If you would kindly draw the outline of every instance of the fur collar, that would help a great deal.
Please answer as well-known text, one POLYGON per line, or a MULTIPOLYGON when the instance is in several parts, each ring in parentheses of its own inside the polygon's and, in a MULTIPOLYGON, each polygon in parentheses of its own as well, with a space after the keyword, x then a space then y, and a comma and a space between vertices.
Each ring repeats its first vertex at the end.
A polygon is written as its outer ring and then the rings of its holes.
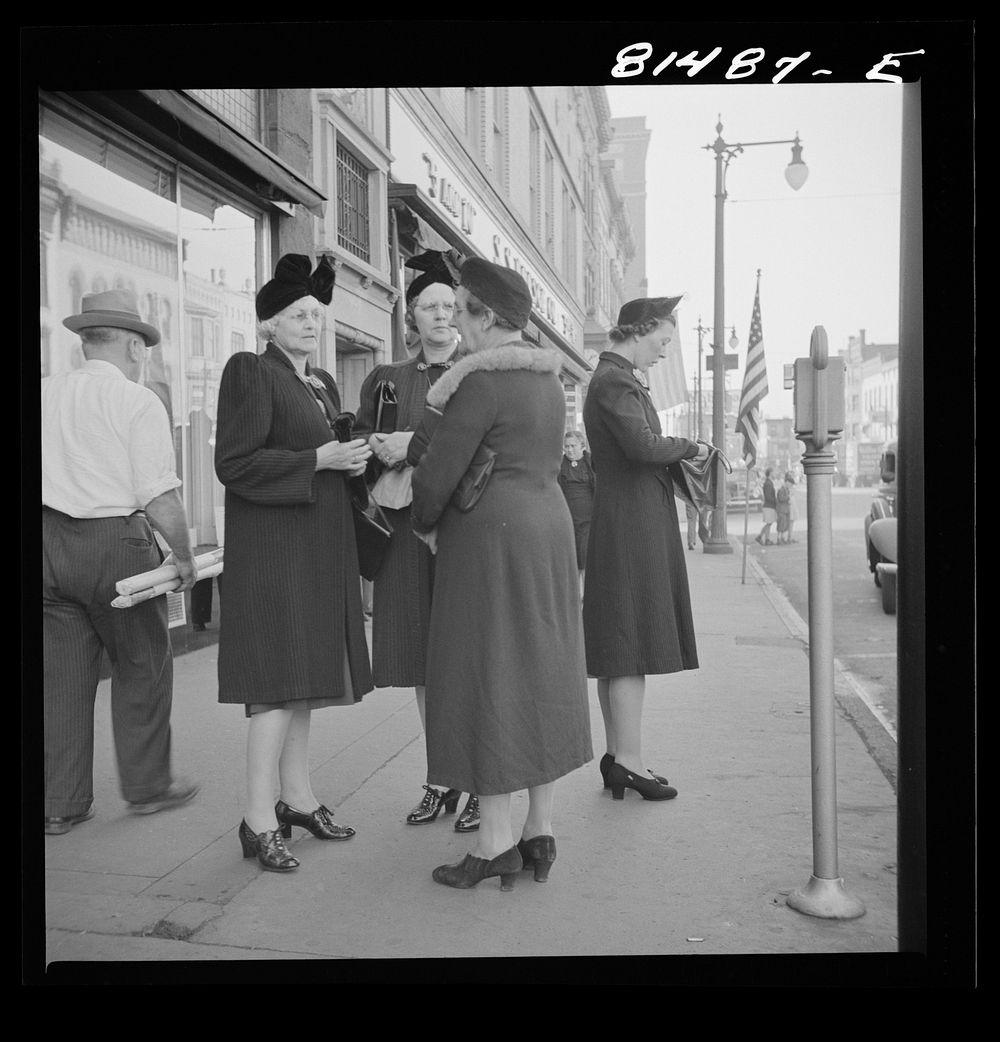
POLYGON ((562 366, 562 353, 553 348, 536 348, 522 340, 512 341, 466 355, 436 381, 427 394, 426 403, 439 410, 443 408, 468 373, 479 371, 501 371, 524 370, 541 373, 558 373, 562 366))

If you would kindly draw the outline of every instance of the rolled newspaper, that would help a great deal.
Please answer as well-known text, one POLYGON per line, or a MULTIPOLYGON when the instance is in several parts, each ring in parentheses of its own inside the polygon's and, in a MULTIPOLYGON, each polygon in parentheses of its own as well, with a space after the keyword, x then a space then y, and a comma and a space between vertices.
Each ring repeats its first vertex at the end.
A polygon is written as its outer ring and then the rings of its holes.
MULTIPOLYGON (((122 595, 131 595, 164 584, 178 577, 178 571, 175 565, 167 564, 159 568, 135 575, 116 582, 116 592, 122 595)), ((224 548, 220 547, 214 550, 194 558, 200 578, 208 577, 202 573, 209 567, 215 564, 222 564, 224 548)))
MULTIPOLYGON (((175 570, 175 577, 159 583, 153 586, 138 590, 134 593, 117 596, 110 605, 117 608, 128 608, 173 591, 181 585, 181 581, 175 570)), ((222 561, 203 567, 199 566, 198 573, 199 580, 212 577, 222 573, 223 569, 222 561)))

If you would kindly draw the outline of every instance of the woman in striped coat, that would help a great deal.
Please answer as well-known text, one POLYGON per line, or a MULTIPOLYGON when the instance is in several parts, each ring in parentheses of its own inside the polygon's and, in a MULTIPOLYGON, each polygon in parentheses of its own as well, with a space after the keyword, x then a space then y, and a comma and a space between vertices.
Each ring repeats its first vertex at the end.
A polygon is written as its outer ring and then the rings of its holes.
POLYGON ((219 702, 243 704, 250 720, 247 747, 247 804, 239 835, 245 857, 255 856, 266 871, 289 871, 299 866, 282 843, 297 825, 323 840, 348 840, 355 830, 338 824, 310 788, 308 749, 311 710, 324 706, 353 704, 372 688, 360 595, 360 579, 347 477, 363 473, 372 452, 362 439, 339 443, 330 427, 341 406, 332 376, 309 365, 316 353, 335 277, 326 257, 311 277, 308 258, 291 254, 279 260, 274 278, 258 291, 256 305, 260 330, 269 340, 264 353, 238 352, 228 360, 220 384, 215 461, 217 474, 226 489, 226 583, 221 608, 219 656, 219 702), (279 800, 275 805, 274 776, 280 780, 279 800))
MULTIPOLYGON (((354 433, 367 438, 375 456, 371 467, 377 479, 370 494, 381 504, 394 531, 373 586, 372 660, 375 687, 413 687, 422 729, 426 720, 425 695, 426 658, 434 577, 434 558, 427 546, 412 533, 409 481, 419 455, 412 438, 422 419, 429 389, 458 361, 458 333, 454 323, 455 294, 453 276, 439 251, 426 251, 406 263, 420 272, 406 289, 406 326, 417 338, 415 355, 404 361, 374 367, 363 383, 354 433), (393 422, 378 424, 376 390, 382 382, 391 384, 397 400, 393 422)), ((406 822, 412 826, 435 822, 441 812, 454 813, 461 793, 424 784, 423 798, 407 813, 406 822)), ((470 832, 479 828, 478 800, 472 793, 454 823, 455 831, 470 832)))
POLYGON ((609 336, 614 348, 603 352, 590 383, 584 410, 584 420, 597 480, 588 550, 583 613, 588 675, 598 678, 598 693, 606 730, 607 750, 600 763, 601 772, 615 799, 621 799, 627 786, 649 800, 674 798, 677 790, 645 768, 641 749, 641 720, 646 676, 696 668, 698 664, 682 545, 670 468, 684 458, 705 458, 709 448, 684 438, 663 437, 652 400, 634 370, 644 372, 664 355, 676 326, 673 310, 681 298, 645 298, 625 303, 609 336))

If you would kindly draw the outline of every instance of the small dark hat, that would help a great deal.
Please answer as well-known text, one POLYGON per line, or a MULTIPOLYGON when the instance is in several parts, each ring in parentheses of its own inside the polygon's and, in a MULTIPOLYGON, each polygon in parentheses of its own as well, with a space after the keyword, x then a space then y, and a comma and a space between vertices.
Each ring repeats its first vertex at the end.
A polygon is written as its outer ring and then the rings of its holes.
POLYGON ((682 296, 670 297, 639 298, 625 303, 620 310, 617 323, 618 326, 641 324, 652 319, 662 320, 668 318, 681 300, 682 296))
POLYGON ((88 294, 82 297, 80 314, 67 317, 62 323, 65 327, 75 332, 92 327, 109 327, 123 329, 135 332, 142 336, 148 346, 154 346, 160 342, 160 333, 155 327, 142 321, 139 315, 135 295, 123 289, 103 292, 88 294))
POLYGON ((310 276, 310 261, 306 255, 286 254, 277 262, 273 278, 262 286, 256 296, 256 312, 258 319, 262 321, 275 315, 304 296, 312 296, 326 306, 331 301, 336 277, 331 258, 326 255, 320 257, 315 270, 310 276))
POLYGON ((443 251, 429 250, 406 260, 405 266, 422 273, 415 277, 408 287, 405 296, 407 303, 411 303, 427 286, 438 283, 454 288, 458 281, 462 257, 455 250, 443 251))
POLYGON ((470 257, 462 266, 460 274, 460 284, 501 317, 517 328, 524 329, 530 320, 532 303, 530 291, 526 282, 521 276, 512 270, 477 257, 470 257))

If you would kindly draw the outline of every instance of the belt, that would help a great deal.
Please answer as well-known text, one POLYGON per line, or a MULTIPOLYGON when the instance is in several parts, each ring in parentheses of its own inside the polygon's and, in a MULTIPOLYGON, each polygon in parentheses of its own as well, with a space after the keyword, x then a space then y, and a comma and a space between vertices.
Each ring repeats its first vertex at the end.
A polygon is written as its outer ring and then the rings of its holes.
POLYGON ((42 511, 51 513, 63 518, 76 521, 89 520, 108 520, 129 518, 139 516, 146 517, 146 511, 142 509, 131 512, 133 513, 122 515, 109 515, 101 517, 89 518, 79 518, 65 513, 42 503, 42 511))

